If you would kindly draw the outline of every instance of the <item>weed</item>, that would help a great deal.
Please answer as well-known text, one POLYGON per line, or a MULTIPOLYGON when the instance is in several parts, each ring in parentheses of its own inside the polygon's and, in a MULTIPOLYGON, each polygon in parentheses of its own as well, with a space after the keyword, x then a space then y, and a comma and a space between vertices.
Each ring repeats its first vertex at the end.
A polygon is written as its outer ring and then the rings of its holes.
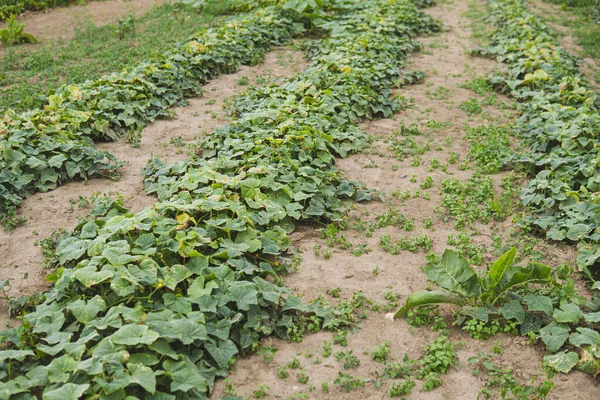
POLYGON ((359 388, 364 387, 365 383, 364 379, 360 377, 355 377, 349 374, 345 374, 340 371, 338 374, 338 378, 334 379, 334 384, 338 385, 345 389, 346 393, 351 391, 359 388))
POLYGON ((399 381, 394 384, 389 388, 388 393, 388 397, 400 397, 405 395, 409 395, 411 393, 412 389, 416 384, 413 380, 407 380, 405 381, 399 381))
POLYGON ((382 363, 386 361, 391 351, 390 346, 388 341, 385 341, 380 344, 381 345, 375 346, 374 350, 371 354, 371 358, 377 362, 378 362, 382 363))

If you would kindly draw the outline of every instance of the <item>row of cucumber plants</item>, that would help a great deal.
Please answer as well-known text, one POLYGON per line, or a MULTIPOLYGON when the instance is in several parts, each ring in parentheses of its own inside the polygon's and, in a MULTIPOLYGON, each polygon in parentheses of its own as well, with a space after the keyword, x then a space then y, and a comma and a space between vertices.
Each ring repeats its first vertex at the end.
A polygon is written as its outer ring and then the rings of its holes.
MULTIPOLYGON (((289 234, 297 223, 338 221, 347 209, 344 200, 369 199, 373 193, 344 178, 334 165, 334 157, 361 150, 369 138, 356 127, 357 119, 389 116, 399 105, 389 98, 392 88, 420 76, 403 70, 406 54, 419 48, 413 37, 440 28, 409 0, 371 0, 348 6, 345 12, 316 19, 319 13, 305 12, 299 19, 311 18, 311 24, 328 37, 306 44, 311 67, 282 85, 252 89, 238 97, 233 104, 239 119, 214 133, 202 145, 201 156, 170 165, 152 159, 145 172, 147 192, 157 194, 161 202, 134 215, 117 200, 99 197, 90 216, 56 244, 56 272, 49 276, 54 286, 25 307, 22 326, 0 333, 4 348, 0 353, 0 398, 29 399, 39 396, 47 400, 87 398, 202 399, 208 396, 216 378, 226 376, 236 356, 256 349, 261 336, 273 334, 289 339, 299 339, 305 329, 335 328, 347 324, 349 316, 318 301, 305 305, 286 288, 275 284, 277 271, 293 262, 283 257, 290 249, 289 234)), ((284 4, 254 11, 287 34, 298 28, 279 14, 288 12, 284 4)), ((258 34, 243 41, 249 60, 263 48, 255 46, 258 34)), ((245 27, 231 24, 233 37, 245 27)))
MULTIPOLYGON (((115 175, 120 164, 113 156, 94 147, 94 140, 116 140, 125 134, 132 140, 139 140, 142 128, 157 118, 169 116, 168 108, 188 97, 201 95, 202 85, 220 74, 234 72, 240 64, 249 65, 259 63, 270 46, 286 44, 296 34, 305 28, 298 22, 294 11, 278 12, 265 8, 259 8, 250 13, 235 17, 218 27, 208 29, 150 61, 143 62, 135 68, 76 85, 67 85, 49 97, 48 104, 41 109, 18 114, 8 110, 0 122, 0 218, 6 227, 15 224, 17 210, 26 196, 38 191, 47 191, 66 181, 86 179, 93 177, 115 175)), ((323 13, 330 8, 318 9, 323 13)))
MULTIPOLYGON (((597 227, 593 222, 596 217, 593 178, 596 172, 593 130, 598 128, 599 118, 596 97, 579 75, 576 61, 559 47, 554 37, 535 15, 528 12, 521 0, 490 0, 489 4, 495 26, 490 45, 481 54, 495 57, 508 65, 508 75, 494 77, 492 82, 508 91, 520 101, 522 114, 516 125, 518 132, 530 146, 530 152, 512 157, 513 161, 525 164, 538 174, 521 192, 521 199, 535 214, 526 220, 546 231, 549 239, 579 241, 579 263, 584 267, 592 265, 597 257, 589 259, 589 248, 596 252, 597 242, 593 236, 597 227)), ((597 376, 600 372, 600 293, 600 282, 593 283, 591 300, 578 293, 572 278, 573 269, 563 265, 554 270, 543 264, 531 261, 526 267, 515 266, 516 249, 512 248, 493 263, 484 276, 479 275, 465 258, 448 249, 439 261, 424 267, 428 279, 443 290, 424 290, 411 294, 393 317, 404 317, 416 307, 443 303, 458 305, 457 323, 467 329, 474 338, 485 339, 500 331, 524 336, 543 342, 549 354, 543 360, 554 370, 566 373, 575 368, 597 376)))
POLYGON ((527 152, 515 157, 512 161, 525 165, 534 177, 521 192, 521 200, 535 214, 527 220, 531 225, 546 233, 548 239, 576 243, 578 247, 578 263, 590 279, 594 279, 590 266, 595 268, 600 254, 600 203, 597 193, 600 189, 600 168, 598 164, 598 147, 600 143, 597 133, 600 129, 600 100, 579 72, 578 60, 561 48, 555 36, 539 17, 528 11, 522 0, 490 0, 491 20, 494 25, 491 42, 480 54, 494 58, 508 65, 508 75, 494 77, 494 82, 503 87, 520 102, 521 116, 516 125, 516 130, 530 148, 527 152))

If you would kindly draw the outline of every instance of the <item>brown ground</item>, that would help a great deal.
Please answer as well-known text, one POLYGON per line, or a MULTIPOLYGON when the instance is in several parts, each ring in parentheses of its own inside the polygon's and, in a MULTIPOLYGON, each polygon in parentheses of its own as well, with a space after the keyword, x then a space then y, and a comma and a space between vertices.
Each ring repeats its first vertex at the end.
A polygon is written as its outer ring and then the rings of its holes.
MULTIPOLYGON (((339 167, 349 178, 366 182, 369 186, 386 192, 386 199, 408 216, 415 218, 415 231, 407 233, 391 227, 376 231, 372 238, 365 238, 352 228, 343 234, 353 243, 365 242, 372 251, 358 258, 347 251, 333 249, 331 259, 322 257, 326 244, 312 228, 302 228, 293 234, 294 245, 302 251, 303 260, 298 271, 285 278, 286 285, 307 300, 323 295, 329 301, 336 301, 325 293, 338 286, 344 299, 360 289, 367 298, 383 303, 382 294, 388 288, 401 295, 400 302, 411 292, 425 288, 428 282, 420 267, 425 264, 425 253, 404 253, 394 256, 377 249, 380 235, 386 233, 395 238, 402 234, 410 237, 425 233, 433 239, 435 253, 442 254, 449 233, 457 233, 450 222, 443 222, 434 209, 442 201, 439 192, 440 182, 448 176, 466 179, 473 171, 459 171, 456 164, 448 166, 448 174, 440 170, 426 171, 434 158, 446 166, 449 151, 459 153, 464 160, 468 142, 464 139, 465 127, 481 124, 499 124, 513 119, 516 112, 496 106, 485 106, 483 115, 472 117, 457 108, 461 102, 477 96, 471 91, 457 87, 474 77, 501 67, 492 61, 471 58, 466 51, 473 46, 469 22, 464 16, 468 4, 459 1, 454 4, 442 4, 426 11, 450 27, 439 36, 423 39, 424 51, 410 58, 410 68, 426 71, 428 76, 423 83, 398 90, 396 94, 415 99, 416 109, 401 112, 395 118, 363 123, 361 127, 375 138, 373 145, 362 154, 338 162, 339 167), (403 122, 407 125, 415 121, 425 133, 421 140, 431 141, 431 150, 421 156, 421 167, 410 167, 410 157, 403 161, 393 159, 385 141, 403 122), (431 200, 411 199, 401 203, 390 195, 395 190, 416 190, 427 175, 433 178, 434 188, 420 191, 429 193, 431 200), (450 127, 443 129, 427 127, 427 121, 451 122, 450 127), (426 217, 433 217, 435 230, 424 229, 423 222, 426 217), (436 100, 433 95, 441 87, 449 89, 446 97, 436 100), (315 254, 316 245, 321 245, 321 256, 315 254), (369 164, 375 164, 377 168, 364 168, 369 164), (416 174, 417 183, 409 181, 416 174)), ((189 106, 177 110, 179 117, 173 120, 158 121, 144 130, 141 147, 133 149, 126 143, 107 144, 103 146, 121 159, 130 161, 123 169, 120 181, 93 180, 87 183, 72 183, 49 193, 39 194, 28 199, 21 211, 30 221, 11 235, 0 234, 2 261, 0 265, 0 276, 13 279, 13 295, 32 293, 46 288, 39 252, 32 241, 45 237, 58 227, 71 228, 88 210, 78 208, 78 198, 96 192, 120 191, 135 211, 156 200, 144 195, 139 171, 151 154, 174 159, 185 157, 186 147, 170 139, 181 137, 181 143, 190 143, 229 119, 220 109, 224 100, 244 88, 235 82, 247 75, 251 80, 268 71, 279 76, 294 75, 303 65, 299 54, 286 49, 280 49, 269 54, 265 64, 222 77, 207 85, 206 96, 191 101, 189 106)), ((370 359, 369 353, 384 340, 390 341, 393 359, 401 360, 405 353, 413 360, 420 357, 426 344, 437 337, 429 328, 412 329, 404 320, 388 321, 383 314, 371 313, 348 338, 349 348, 333 345, 333 352, 352 349, 362 362, 360 368, 345 371, 333 357, 321 358, 322 342, 332 340, 333 333, 308 334, 301 344, 265 338, 261 345, 279 348, 272 361, 267 364, 259 354, 239 359, 228 381, 240 396, 251 397, 260 384, 270 386, 268 398, 289 398, 303 394, 312 399, 384 399, 390 382, 377 389, 371 381, 365 388, 347 393, 332 383, 340 371, 371 379, 383 367, 370 359), (297 356, 310 379, 306 385, 297 382, 294 369, 286 379, 277 378, 277 369, 297 356), (322 381, 329 382, 330 394, 322 393, 320 387, 322 381)), ((459 353, 460 365, 445 376, 443 385, 432 392, 421 392, 420 381, 410 397, 416 399, 475 399, 485 380, 474 376, 467 360, 479 352, 489 353, 497 340, 505 353, 495 358, 495 362, 514 370, 515 377, 523 382, 541 373, 543 347, 526 345, 522 338, 500 335, 488 341, 474 341, 459 329, 451 328, 451 340, 465 342, 459 353)), ((556 386, 551 398, 587 400, 600 398, 600 389, 588 375, 575 372, 553 378, 556 386)), ((548 255, 546 262, 553 266, 575 257, 573 247, 543 245, 542 251, 548 255)), ((508 234, 509 222, 479 227, 475 242, 490 246, 492 233, 508 234)), ((387 205, 379 202, 357 204, 353 216, 364 218, 387 211, 387 205)), ((226 381, 219 381, 212 398, 221 398, 226 388, 226 381)), ((511 106, 510 100, 499 96, 499 103, 511 106)), ((6 321, 6 311, 0 313, 0 323, 6 321)), ((450 309, 444 309, 444 314, 450 316, 450 309)))

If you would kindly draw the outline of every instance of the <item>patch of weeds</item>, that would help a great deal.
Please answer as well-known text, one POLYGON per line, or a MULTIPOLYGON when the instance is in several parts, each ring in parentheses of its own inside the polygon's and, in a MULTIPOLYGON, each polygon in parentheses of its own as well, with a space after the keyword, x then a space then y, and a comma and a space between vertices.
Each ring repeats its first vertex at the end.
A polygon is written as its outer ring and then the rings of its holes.
POLYGON ((494 91, 493 87, 489 83, 487 79, 482 77, 477 77, 469 82, 460 85, 460 87, 472 90, 474 92, 480 95, 484 95, 494 91))
POLYGON ((419 250, 428 251, 433 247, 433 241, 428 235, 419 235, 413 238, 407 238, 402 236, 394 242, 388 234, 385 234, 380 237, 379 247, 386 252, 396 255, 401 253, 403 251, 418 252, 419 250))
POLYGON ((511 148, 510 138, 512 137, 510 127, 504 126, 482 125, 469 129, 466 137, 470 142, 469 156, 477 165, 477 170, 487 174, 491 174, 499 172, 505 161, 514 154, 511 148))
POLYGON ((322 348, 322 352, 321 353, 323 358, 326 358, 330 356, 332 352, 331 345, 332 347, 332 342, 325 341, 322 348))
POLYGON ((374 350, 371 354, 371 357, 374 361, 382 363, 386 361, 388 357, 391 352, 390 343, 386 340, 379 345, 375 346, 374 350))
POLYGON ((425 380, 423 387, 423 391, 429 391, 441 385, 442 381, 439 375, 447 374, 450 368, 454 366, 457 360, 457 356, 453 345, 446 336, 442 336, 429 342, 425 349, 425 355, 418 363, 420 368, 417 372, 417 378, 425 380))
POLYGON ((253 398, 260 399, 258 398, 263 398, 268 395, 267 391, 271 389, 270 388, 268 385, 262 385, 262 384, 258 386, 258 389, 253 392, 253 398))
POLYGON ((421 183, 420 185, 421 189, 428 189, 432 187, 433 187, 433 179, 431 176, 427 176, 421 183))
POLYGON ((277 374, 278 378, 283 379, 287 378, 289 375, 288 367, 286 366, 281 366, 278 370, 277 374))
POLYGON ((240 78, 236 81, 236 84, 241 86, 245 86, 249 84, 249 78, 246 76, 244 76, 240 78))
POLYGON ((439 86, 433 91, 427 90, 426 93, 429 99, 434 100, 440 100, 440 101, 449 99, 451 93, 450 90, 444 87, 440 86, 439 86))
POLYGON ((455 227, 460 230, 466 226, 471 225, 476 221, 487 224, 496 214, 491 204, 495 196, 493 188, 493 180, 489 177, 476 174, 463 183, 459 179, 453 178, 444 179, 441 183, 442 204, 446 209, 445 215, 456 219, 455 227))
POLYGON ((393 384, 389 389, 387 393, 389 398, 399 397, 411 394, 412 388, 416 385, 414 380, 409 380, 403 381, 399 381, 393 384))
POLYGON ((337 344, 343 347, 347 347, 348 343, 347 339, 348 331, 342 330, 340 330, 334 335, 333 340, 333 344, 337 344))
POLYGON ((478 100, 474 98, 467 101, 461 102, 459 105, 459 109, 460 109, 471 115, 476 115, 481 114, 483 110, 482 109, 481 105, 478 101, 478 100))
POLYGON ((306 370, 302 370, 296 374, 296 378, 299 383, 303 384, 307 384, 309 380, 309 376, 306 374, 306 370))
POLYGON ((481 352, 476 356, 469 358, 468 362, 474 365, 473 375, 485 379, 485 387, 479 390, 479 398, 486 399, 508 398, 521 399, 546 399, 548 395, 554 387, 554 383, 549 379, 544 379, 539 384, 535 384, 539 377, 534 377, 529 385, 522 384, 515 378, 511 369, 503 368, 493 362, 492 359, 493 355, 489 354, 485 355, 481 352), (483 371, 486 377, 482 376, 483 371))
POLYGON ((360 366, 360 360, 354 355, 352 350, 347 351, 342 351, 334 353, 334 358, 339 362, 343 362, 344 369, 356 368, 360 366))
POLYGON ((338 378, 335 379, 334 384, 341 386, 346 392, 351 392, 349 391, 355 390, 359 388, 364 387, 365 383, 364 379, 360 377, 356 377, 348 374, 345 374, 339 370, 338 374, 338 378))
POLYGON ((451 234, 448 236, 447 243, 450 246, 454 246, 462 256, 469 259, 473 265, 483 265, 484 259, 484 254, 486 250, 485 246, 478 244, 471 244, 471 237, 462 231, 461 233, 455 234, 451 234))

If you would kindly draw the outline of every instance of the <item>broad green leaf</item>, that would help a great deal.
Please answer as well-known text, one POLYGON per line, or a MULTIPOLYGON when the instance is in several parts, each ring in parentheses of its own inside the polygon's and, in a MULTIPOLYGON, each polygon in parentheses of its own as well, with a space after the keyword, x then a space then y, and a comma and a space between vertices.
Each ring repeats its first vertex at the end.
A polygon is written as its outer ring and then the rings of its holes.
POLYGON ((509 266, 494 291, 494 297, 492 304, 494 303, 509 290, 513 290, 517 287, 530 283, 546 282, 550 280, 550 274, 552 269, 546 265, 541 263, 532 262, 525 268, 521 268, 513 266, 509 266))
POLYGON ((106 304, 103 298, 98 295, 87 301, 81 299, 70 303, 67 308, 73 315, 78 321, 85 324, 95 319, 98 313, 102 312, 106 310, 106 304))
POLYGON ((103 282, 111 277, 115 274, 111 271, 105 270, 97 271, 95 267, 92 266, 79 269, 75 272, 75 278, 79 281, 85 286, 89 288, 103 282))
POLYGON ((80 398, 83 394, 90 386, 89 384, 80 384, 66 383, 60 387, 56 389, 51 390, 45 389, 42 396, 43 400, 76 400, 80 398))
POLYGON ((29 350, 0 350, 0 361, 11 360, 23 361, 27 356, 32 356, 34 355, 33 351, 29 350))
POLYGON ((131 382, 140 385, 145 391, 150 393, 154 393, 156 388, 156 378, 154 373, 152 369, 148 367, 141 364, 128 363, 127 366, 128 369, 131 374, 131 382))
POLYGON ((569 343, 575 346, 580 347, 583 345, 591 345, 600 346, 600 334, 598 331, 588 328, 578 327, 576 332, 572 333, 569 338, 569 343))
POLYGON ((469 264, 468 261, 452 250, 446 250, 443 255, 440 263, 435 265, 427 266, 424 269, 429 279, 439 285, 439 286, 452 292, 460 294, 466 297, 475 297, 479 295, 481 290, 477 275, 469 264))
POLYGON ((546 315, 551 316, 553 312, 553 306, 551 297, 540 295, 535 295, 530 295, 524 296, 524 300, 528 307, 529 311, 543 311, 546 315))
POLYGON ((600 322, 600 311, 597 312, 584 314, 584 318, 586 322, 591 323, 596 323, 600 322))
POLYGON ((516 247, 514 247, 499 257, 490 269, 487 275, 489 282, 488 291, 493 291, 501 280, 507 270, 512 264, 516 255, 516 247))
POLYGON ((189 362, 181 361, 176 362, 169 360, 163 361, 163 367, 172 379, 170 387, 171 392, 181 391, 186 392, 191 389, 195 389, 201 392, 206 392, 207 388, 207 383, 206 379, 202 377, 195 365, 189 362))
POLYGON ((540 330, 540 338, 545 344, 549 352, 553 353, 559 350, 566 342, 569 336, 570 329, 551 323, 540 330))
POLYGON ((544 363, 555 370, 559 372, 568 373, 577 364, 579 360, 579 356, 574 352, 569 352, 563 351, 555 354, 544 356, 544 363))
POLYGON ((498 311, 504 318, 508 320, 512 319, 516 320, 521 323, 523 323, 525 316, 525 312, 519 300, 511 300, 503 305, 498 311))
POLYGON ((396 311, 393 318, 399 318, 404 317, 409 310, 418 306, 432 304, 442 304, 444 303, 449 304, 464 305, 464 300, 462 296, 450 292, 442 291, 428 291, 424 290, 413 293, 407 297, 405 305, 396 311))
POLYGON ((140 344, 148 345, 154 342, 159 336, 159 334, 153 331, 149 330, 148 326, 144 325, 135 325, 131 324, 120 327, 111 337, 113 343, 130 346, 134 346, 140 344))
POLYGON ((207 343, 205 346, 206 349, 216 362, 221 369, 228 370, 231 362, 232 357, 238 353, 238 350, 236 346, 230 339, 226 341, 220 341, 217 346, 211 343, 207 343))
POLYGON ((554 320, 560 323, 569 323, 576 324, 583 316, 581 309, 577 305, 570 303, 562 305, 560 309, 555 309, 553 315, 554 320))

